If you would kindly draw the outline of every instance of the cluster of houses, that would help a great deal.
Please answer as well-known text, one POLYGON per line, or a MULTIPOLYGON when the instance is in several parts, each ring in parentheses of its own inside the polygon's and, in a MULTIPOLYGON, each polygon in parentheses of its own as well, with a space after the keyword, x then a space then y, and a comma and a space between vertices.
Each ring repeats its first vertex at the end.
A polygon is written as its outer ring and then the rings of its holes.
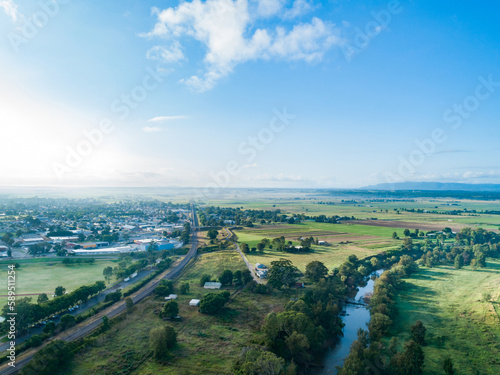
MULTIPOLYGON (((68 254, 83 255, 102 255, 126 253, 134 251, 146 251, 154 241, 156 250, 168 250, 181 247, 183 243, 174 239, 172 234, 183 229, 184 224, 189 221, 190 210, 176 206, 169 207, 160 202, 159 203, 123 203, 120 207, 119 212, 112 215, 101 213, 107 208, 91 210, 76 219, 71 207, 52 206, 27 208, 7 214, 0 212, 0 233, 11 233, 10 237, 0 241, 0 256, 6 256, 9 249, 13 251, 20 250, 25 253, 32 246, 42 244, 50 245, 49 252, 61 247, 66 250, 68 254), (59 232, 64 235, 50 235, 59 232), (173 216, 174 220, 168 221, 169 217, 173 216)), ((74 212, 78 211, 80 207, 75 207, 74 212)))

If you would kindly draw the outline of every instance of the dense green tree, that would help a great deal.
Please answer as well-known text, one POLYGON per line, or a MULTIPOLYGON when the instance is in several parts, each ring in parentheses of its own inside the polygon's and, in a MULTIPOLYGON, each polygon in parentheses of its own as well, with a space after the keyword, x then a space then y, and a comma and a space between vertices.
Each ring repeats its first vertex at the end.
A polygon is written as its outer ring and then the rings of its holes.
POLYGON ((180 293, 184 295, 189 293, 190 289, 190 285, 189 282, 185 282, 180 284, 179 289, 180 293))
POLYGON ((159 284, 155 289, 155 293, 160 296, 167 296, 173 293, 174 293, 174 284, 172 280, 161 280, 159 284))
POLYGON ((208 236, 210 240, 215 240, 219 234, 219 232, 215 229, 211 229, 207 232, 207 236, 208 236))
POLYGON ((462 254, 459 254, 455 257, 454 261, 454 265, 455 269, 459 269, 463 268, 464 263, 462 254))
POLYGON ((313 261, 306 265, 306 269, 305 276, 310 280, 314 282, 317 282, 328 274, 328 270, 327 268, 322 262, 318 261, 313 261))
POLYGON ((112 274, 113 276, 113 270, 111 266, 108 266, 103 269, 103 275, 107 283, 108 282, 109 284, 112 274))
POLYGON ((219 282, 224 286, 228 285, 232 285, 233 278, 233 274, 231 270, 224 270, 222 274, 219 278, 219 282))
POLYGON ((233 275, 234 283, 237 285, 241 285, 243 281, 242 278, 242 271, 240 270, 236 270, 233 275))
POLYGON ((398 353, 391 358, 391 366, 395 369, 397 374, 406 375, 418 375, 422 374, 422 370, 424 365, 424 354, 422 348, 414 340, 410 340, 405 343, 404 350, 403 352, 398 353))
POLYGON ((218 293, 209 293, 202 297, 199 310, 201 313, 210 314, 216 314, 221 312, 227 302, 229 301, 230 293, 226 291, 218 293))
POLYGON ((242 276, 243 284, 245 285, 254 279, 253 278, 251 271, 247 269, 246 269, 242 271, 242 276))
POLYGON ((41 304, 47 302, 49 300, 47 295, 45 293, 41 293, 43 294, 38 295, 37 302, 39 304, 41 304))
POLYGON ((64 287, 60 286, 59 286, 55 288, 55 292, 54 293, 56 297, 57 297, 61 296, 65 294, 66 290, 64 287))
POLYGON ((245 347, 235 362, 233 369, 233 373, 236 375, 253 375, 257 374, 262 375, 277 375, 282 374, 283 368, 285 363, 283 359, 278 357, 273 353, 257 348, 245 347))
POLYGON ((211 281, 211 277, 209 275, 203 274, 205 275, 202 275, 199 282, 199 286, 202 287, 203 287, 206 282, 210 282, 211 281))
POLYGON ((171 301, 166 302, 162 310, 161 316, 164 317, 171 318, 169 317, 174 317, 178 315, 179 311, 178 303, 174 300, 169 300, 171 301))
POLYGON ((417 344, 421 345, 425 345, 425 339, 426 329, 422 321, 419 320, 415 322, 415 323, 411 328, 411 332, 413 339, 417 344))
POLYGON ((169 349, 173 348, 176 344, 177 340, 176 334, 173 328, 169 326, 161 326, 150 330, 149 338, 150 346, 153 352, 153 356, 160 361, 167 359, 169 349))
POLYGON ((248 254, 250 251, 250 249, 248 245, 249 244, 243 243, 241 245, 241 251, 246 254, 248 254))
POLYGON ((71 351, 70 344, 60 340, 54 340, 35 354, 33 359, 22 369, 21 374, 24 375, 52 375, 59 372, 63 366, 67 366, 70 362, 73 356, 73 352, 71 351))
POLYGON ((74 316, 70 314, 66 314, 61 317, 60 323, 63 329, 67 329, 72 327, 76 324, 76 320, 74 316))
POLYGON ((291 287, 295 283, 299 273, 298 269, 294 266, 290 260, 281 258, 277 261, 272 261, 271 266, 268 273, 268 284, 277 289, 279 289, 284 286, 291 287))

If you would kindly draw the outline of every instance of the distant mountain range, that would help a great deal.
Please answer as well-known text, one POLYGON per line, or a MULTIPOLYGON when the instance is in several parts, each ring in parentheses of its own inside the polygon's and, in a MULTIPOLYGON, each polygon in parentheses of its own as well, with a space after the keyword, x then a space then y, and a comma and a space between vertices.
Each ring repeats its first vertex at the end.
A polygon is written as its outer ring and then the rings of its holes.
POLYGON ((478 184, 456 183, 425 182, 424 182, 402 182, 398 183, 383 183, 371 186, 360 188, 360 190, 387 190, 391 191, 396 190, 405 190, 428 191, 455 191, 500 192, 500 184, 478 184))

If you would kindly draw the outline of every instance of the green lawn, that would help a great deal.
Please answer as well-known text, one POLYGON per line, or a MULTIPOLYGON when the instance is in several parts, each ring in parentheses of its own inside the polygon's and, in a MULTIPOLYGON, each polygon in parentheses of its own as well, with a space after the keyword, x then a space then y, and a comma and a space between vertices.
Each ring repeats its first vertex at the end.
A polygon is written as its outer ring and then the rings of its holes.
POLYGON ((443 357, 450 356, 458 374, 500 374, 500 315, 498 315, 500 299, 500 260, 488 260, 486 269, 474 271, 467 267, 461 270, 456 270, 450 267, 423 268, 406 281, 406 287, 399 295, 397 300, 398 316, 392 334, 399 337, 401 342, 408 339, 411 325, 417 320, 421 320, 427 328, 427 345, 424 350, 426 356, 424 374, 441 374, 443 357), (491 292, 493 302, 484 302, 482 296, 483 291, 491 292))
MULTIPOLYGON (((36 260, 28 261, 19 261, 21 268, 16 270, 16 295, 32 293, 46 293, 50 298, 57 286, 63 286, 69 292, 81 286, 93 283, 99 280, 104 280, 102 272, 106 266, 116 267, 116 263, 109 260, 98 260, 92 265, 87 264, 66 266, 58 260, 50 261, 46 259, 38 261, 36 260)), ((7 295, 7 279, 8 263, 3 261, 0 265, 0 273, 4 275, 1 279, 0 288, 0 295, 7 295)), ((6 297, 0 297, 0 307, 6 304, 7 300, 6 297)), ((38 296, 31 296, 35 302, 38 296)))
POLYGON ((264 317, 273 310, 280 310, 289 298, 285 294, 297 291, 275 292, 271 295, 259 295, 244 291, 236 291, 235 287, 223 288, 233 293, 226 312, 218 316, 205 315, 198 312, 198 308, 189 306, 189 301, 194 298, 200 298, 205 294, 211 292, 200 287, 197 282, 203 273, 218 277, 224 269, 241 270, 246 268, 238 253, 233 250, 228 251, 204 254, 186 272, 177 282, 189 282, 191 287, 189 295, 178 295, 179 314, 184 319, 180 322, 168 323, 173 325, 178 335, 178 345, 172 350, 170 359, 164 364, 157 363, 151 356, 148 344, 148 336, 151 328, 165 324, 155 312, 162 308, 163 302, 160 298, 150 298, 134 307, 134 312, 112 327, 109 332, 95 340, 93 344, 78 354, 66 374, 76 375, 93 373, 100 374, 109 374, 130 373, 143 375, 164 374, 180 375, 217 374, 232 374, 231 365, 243 347, 260 341, 261 335, 258 331, 264 317))

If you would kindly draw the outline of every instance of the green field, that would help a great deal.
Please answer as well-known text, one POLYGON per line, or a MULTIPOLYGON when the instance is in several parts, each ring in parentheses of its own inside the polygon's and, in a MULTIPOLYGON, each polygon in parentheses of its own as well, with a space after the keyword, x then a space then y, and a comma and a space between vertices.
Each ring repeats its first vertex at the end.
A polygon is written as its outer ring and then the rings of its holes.
MULTIPOLYGON (((64 266, 60 260, 38 259, 31 259, 29 260, 15 260, 21 264, 21 268, 16 270, 16 293, 19 298, 21 294, 40 293, 46 293, 50 298, 57 286, 63 286, 69 292, 83 285, 91 284, 99 280, 104 280, 102 272, 106 266, 116 267, 116 263, 109 260, 97 260, 91 265, 87 264, 64 266)), ((0 265, 0 272, 4 275, 1 279, 0 288, 0 295, 7 295, 7 279, 8 263, 3 261, 0 265)), ((7 301, 6 297, 0 297, 0 306, 5 305, 7 301)), ((37 295, 30 296, 36 301, 37 295)))
POLYGON ((398 336, 400 343, 408 339, 411 325, 417 320, 421 320, 427 329, 427 344, 424 348, 425 358, 424 374, 442 374, 442 361, 447 356, 451 357, 458 374, 500 374, 500 260, 488 260, 487 268, 474 271, 469 267, 459 270, 443 266, 430 269, 422 268, 407 281, 404 289, 397 297, 398 316, 391 334, 398 336), (492 301, 484 302, 482 295, 485 291, 491 293, 492 301))
MULTIPOLYGON (((246 255, 251 264, 262 263, 269 266, 270 262, 282 258, 288 259, 303 272, 307 264, 316 260, 323 262, 330 269, 339 265, 346 260, 349 255, 355 254, 361 259, 391 249, 396 249, 402 241, 392 239, 392 234, 396 229, 390 228, 362 225, 332 224, 308 222, 301 224, 265 225, 235 231, 239 243, 248 243, 250 248, 255 247, 264 237, 271 239, 284 235, 287 240, 291 240, 295 245, 299 245, 298 238, 312 236, 320 240, 324 240, 331 244, 330 246, 313 246, 313 252, 307 253, 285 253, 266 248, 263 253, 255 252, 246 255)), ((398 230, 402 235, 403 229, 398 230)))
POLYGON ((148 336, 151 328, 165 324, 155 312, 161 309, 163 302, 160 298, 151 298, 134 307, 134 313, 112 327, 108 333, 100 337, 91 345, 77 355, 69 370, 65 374, 80 375, 92 373, 105 374, 131 373, 145 375, 160 374, 187 375, 210 374, 232 374, 231 365, 243 347, 259 341, 261 336, 257 331, 263 319, 270 311, 279 310, 288 299, 281 293, 263 296, 245 291, 236 291, 235 287, 223 288, 233 293, 226 312, 219 316, 210 316, 199 313, 197 308, 187 306, 192 298, 200 298, 209 291, 199 287, 198 282, 203 273, 218 277, 224 269, 243 270, 245 266, 237 251, 227 251, 203 254, 193 266, 189 268, 176 284, 186 281, 190 283, 191 289, 188 295, 179 295, 177 301, 179 305, 179 314, 184 319, 180 322, 168 323, 173 325, 178 335, 178 343, 171 353, 171 357, 166 364, 159 364, 152 358, 148 345, 148 336))
POLYGON ((245 209, 256 209, 275 210, 279 209, 286 214, 325 215, 354 216, 358 219, 375 217, 379 220, 410 222, 433 227, 438 230, 448 226, 459 228, 465 225, 474 227, 481 226, 488 229, 497 229, 500 225, 500 215, 482 214, 465 214, 460 215, 444 214, 407 212, 401 211, 398 215, 396 211, 402 208, 408 209, 437 210, 444 213, 455 210, 461 210, 465 208, 470 211, 495 210, 500 211, 500 201, 482 200, 473 200, 445 198, 432 199, 428 198, 416 198, 412 201, 379 201, 361 196, 343 197, 316 192, 271 190, 259 192, 254 190, 251 195, 243 195, 239 198, 229 195, 223 199, 211 200, 208 204, 223 207, 241 207, 245 209), (321 202, 329 202, 334 204, 318 204, 321 202), (350 198, 357 202, 349 202, 350 198))

